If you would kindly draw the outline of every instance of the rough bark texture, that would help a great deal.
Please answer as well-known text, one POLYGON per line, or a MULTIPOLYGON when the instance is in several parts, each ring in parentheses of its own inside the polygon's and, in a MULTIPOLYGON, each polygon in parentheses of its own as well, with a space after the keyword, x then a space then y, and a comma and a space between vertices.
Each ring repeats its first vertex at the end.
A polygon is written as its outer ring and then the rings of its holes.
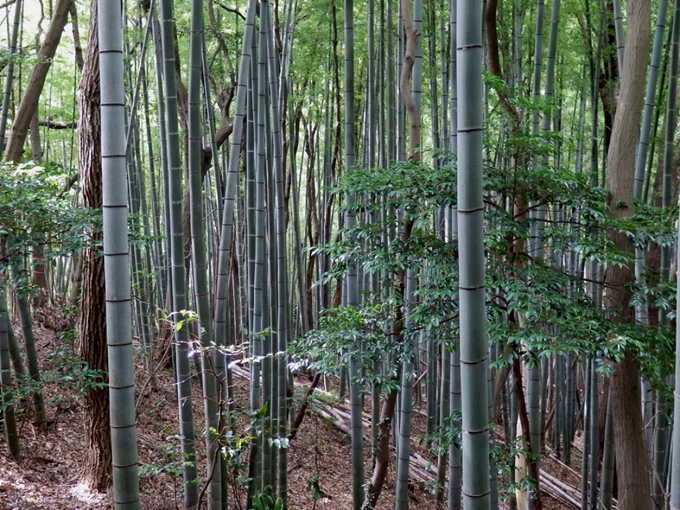
MULTIPOLYGON (((84 64, 84 69, 77 93, 80 123, 78 133, 78 159, 83 192, 83 204, 88 207, 102 207, 100 116, 100 99, 97 27, 97 0, 93 0, 91 13, 87 52, 84 64)), ((95 257, 95 250, 84 249, 82 255, 82 313, 80 325, 81 355, 91 368, 106 371, 108 367, 106 336, 104 272, 103 257, 95 257)), ((85 397, 86 412, 85 435, 86 454, 82 471, 83 481, 94 489, 105 490, 111 483, 111 440, 109 426, 109 403, 108 388, 98 389, 89 389, 85 397)))
MULTIPOLYGON (((215 136, 215 145, 217 150, 222 147, 233 131, 233 118, 229 116, 229 111, 234 95, 234 85, 233 83, 222 90, 217 96, 217 100, 220 107, 221 115, 221 119, 219 124, 216 129, 215 136)), ((201 170, 203 178, 211 166, 213 157, 212 148, 210 144, 206 144, 202 149, 201 170)))
POLYGON ((42 159, 43 152, 41 143, 40 130, 38 115, 38 111, 37 108, 33 115, 30 125, 30 140, 32 160, 36 163, 40 163, 42 159))
MULTIPOLYGON (((318 212, 316 207, 317 201, 317 197, 315 177, 315 167, 317 151, 315 145, 316 136, 318 131, 318 125, 309 125, 305 122, 305 150, 308 156, 307 175, 307 190, 305 232, 310 247, 319 245, 320 229, 320 222, 318 212)), ((314 269, 317 264, 317 252, 311 251, 308 258, 304 285, 306 297, 304 305, 306 308, 306 317, 308 330, 314 329, 313 312, 313 305, 314 269)))
MULTIPOLYGON (((628 27, 626 48, 619 99, 608 155, 608 169, 607 184, 610 191, 611 215, 618 218, 630 217, 633 212, 633 192, 635 157, 635 150, 642 107, 651 33, 649 0, 629 0, 628 5, 628 27)), ((611 380, 612 408, 619 493, 619 510, 637 510, 648 507, 650 499, 649 468, 643 434, 643 425, 640 410, 639 366, 634 354, 628 350, 624 358, 615 368, 611 380)), ((633 265, 620 267, 612 264, 607 267, 605 279, 607 285, 606 304, 621 323, 632 323, 633 317, 628 286, 633 280, 633 265)), ((612 230, 609 235, 618 249, 633 253, 633 248, 626 235, 612 230)))
POLYGON ((60 130, 69 129, 74 129, 78 126, 76 122, 55 121, 49 118, 47 119, 42 119, 38 120, 38 126, 42 127, 46 127, 50 129, 60 130))
POLYGON ((24 145, 30 124, 38 107, 39 100, 52 59, 56 52, 68 15, 72 0, 58 0, 54 9, 54 13, 43 43, 39 51, 40 59, 33 67, 22 99, 12 123, 12 129, 9 136, 5 159, 10 162, 20 162, 24 145))
POLYGON ((74 50, 76 63, 78 67, 82 73, 84 65, 84 60, 82 48, 80 41, 80 34, 77 13, 77 7, 75 2, 72 2, 69 11, 71 20, 73 41, 74 41, 74 50))
POLYGON ((47 296, 48 294, 44 260, 45 254, 45 244, 41 242, 35 245, 33 252, 32 284, 35 288, 36 293, 32 299, 32 303, 35 308, 38 308, 44 305, 47 300, 47 296))

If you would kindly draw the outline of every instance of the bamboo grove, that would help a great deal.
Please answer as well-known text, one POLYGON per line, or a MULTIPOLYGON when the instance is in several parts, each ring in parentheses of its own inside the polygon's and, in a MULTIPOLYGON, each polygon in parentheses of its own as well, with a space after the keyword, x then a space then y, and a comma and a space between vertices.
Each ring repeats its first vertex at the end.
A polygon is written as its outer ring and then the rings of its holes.
POLYGON ((46 432, 49 412, 33 329, 34 318, 47 305, 70 307, 77 318, 79 372, 86 415, 81 479, 99 491, 111 486, 116 509, 143 508, 136 436, 140 381, 153 388, 166 364, 173 373, 182 482, 177 494, 185 508, 294 508, 288 460, 311 412, 347 435, 353 509, 416 508, 541 510, 547 492, 580 509, 680 509, 680 420, 678 326, 678 193, 677 98, 680 40, 680 0, 407 0, 169 1, 52 0, 39 14, 29 2, 15 0, 0 7, 7 40, 0 57, 4 87, 0 124, 3 158, 0 170, 0 377, 3 441, 14 460, 29 454, 22 445, 22 419, 46 432), (554 459, 579 476, 581 487, 571 491, 543 468, 554 459), (425 507, 412 499, 413 480, 427 482, 425 507), (424 434, 414 425, 424 415, 424 434))

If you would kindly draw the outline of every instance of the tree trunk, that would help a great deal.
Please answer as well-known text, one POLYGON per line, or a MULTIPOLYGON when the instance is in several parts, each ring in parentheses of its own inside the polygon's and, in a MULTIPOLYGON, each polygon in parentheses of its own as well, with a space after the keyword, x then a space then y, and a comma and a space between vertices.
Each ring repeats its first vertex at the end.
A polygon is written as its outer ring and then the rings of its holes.
MULTIPOLYGON (((97 0, 93 0, 90 19, 89 37, 83 72, 77 93, 79 113, 78 146, 78 160, 83 193, 83 205, 87 207, 100 208, 102 203, 100 116, 100 96, 98 51, 97 0)), ((81 256, 82 264, 82 312, 80 324, 81 356, 91 369, 108 370, 106 329, 104 274, 104 257, 97 257, 95 249, 84 249, 81 256)), ((111 440, 109 426, 109 406, 108 389, 89 388, 85 396, 86 415, 85 434, 86 455, 81 472, 86 485, 104 491, 111 483, 111 440)))
MULTIPOLYGON (((124 64, 122 38, 122 16, 120 3, 106 0, 98 0, 98 16, 103 22, 98 24, 99 47, 101 150, 101 178, 103 193, 103 228, 107 326, 106 331, 109 366, 109 386, 112 464, 113 470, 113 496, 115 508, 121 510, 139 510, 139 487, 135 408, 130 262, 128 231, 128 182, 126 169, 124 64)), ((193 462, 194 458, 186 457, 187 462, 193 462)))
POLYGON ((33 114, 30 125, 30 134, 31 156, 33 161, 37 164, 41 163, 42 159, 42 148, 40 134, 40 130, 38 114, 38 109, 36 108, 33 114))
POLYGON ((82 73, 84 66, 84 60, 82 48, 80 41, 80 35, 76 3, 72 2, 69 10, 72 28, 72 35, 74 43, 74 50, 76 63, 79 69, 82 73))
POLYGON ((12 129, 7 144, 6 161, 18 163, 21 159, 24 145, 30 124, 38 107, 39 100, 50 66, 61 38, 62 31, 67 21, 69 10, 72 0, 58 0, 54 9, 54 13, 43 43, 40 49, 38 62, 33 66, 23 97, 13 120, 12 129))
MULTIPOLYGON (((630 217, 633 213, 633 189, 635 158, 635 149, 643 100, 644 86, 651 34, 650 19, 650 3, 646 0, 631 0, 628 4, 628 33, 619 100, 608 155, 608 173, 607 184, 610 191, 611 214, 617 218, 630 217)), ((624 510, 637 510, 648 506, 650 499, 648 462, 643 435, 643 425, 640 410, 639 367, 632 351, 627 350, 624 359, 615 367, 611 382, 612 408, 619 493, 619 509, 624 510)), ((622 323, 632 323, 633 317, 630 301, 630 291, 628 285, 633 281, 633 267, 609 264, 604 277, 608 287, 606 303, 618 316, 616 320, 622 323)), ((613 231, 608 235, 618 249, 633 253, 633 248, 626 235, 617 231, 613 231)))
POLYGON ((456 57, 458 106, 457 111, 457 141, 458 145, 457 204, 459 263, 459 311, 461 379, 463 477, 463 507, 467 510, 489 510, 492 506, 489 454, 488 397, 488 355, 486 331, 486 301, 484 257, 484 211, 482 183, 483 137, 483 96, 482 73, 483 52, 482 35, 482 2, 457 0, 457 12, 456 57))
MULTIPOLYGON (((32 298, 32 302, 35 308, 41 307, 45 303, 47 295, 47 284, 45 272, 44 258, 45 254, 45 246, 43 242, 39 242, 35 247, 33 251, 33 260, 32 283, 36 288, 37 294, 32 298)), ((41 164, 43 154, 41 142, 38 111, 37 107, 31 119, 30 130, 30 139, 32 159, 34 163, 41 164)))
POLYGON ((37 294, 33 296, 32 301, 34 308, 38 308, 44 305, 47 300, 48 293, 44 259, 45 255, 45 245, 43 242, 39 242, 33 249, 32 284, 36 289, 37 294))

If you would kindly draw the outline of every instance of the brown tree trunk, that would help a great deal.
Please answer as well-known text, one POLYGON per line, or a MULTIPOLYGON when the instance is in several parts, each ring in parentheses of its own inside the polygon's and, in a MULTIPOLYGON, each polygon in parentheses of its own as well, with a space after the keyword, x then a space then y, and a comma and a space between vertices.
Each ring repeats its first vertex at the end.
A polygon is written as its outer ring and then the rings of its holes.
POLYGON ((389 454, 390 432, 397 399, 399 392, 397 389, 392 389, 383 402, 381 410, 378 435, 377 447, 375 457, 375 465, 370 485, 369 492, 367 496, 368 508, 375 508, 383 488, 389 465, 389 454))
POLYGON ((52 19, 39 53, 40 58, 33 67, 23 97, 12 122, 12 127, 7 144, 5 159, 10 162, 20 162, 24 145, 30 124, 38 107, 39 99, 53 58, 61 38, 62 32, 67 20, 69 10, 72 0, 57 0, 52 19))
MULTIPOLYGON (((44 260, 45 254, 45 243, 39 242, 35 247, 33 251, 33 260, 32 283, 38 293, 32 298, 32 302, 35 307, 40 307, 45 303, 47 295, 47 285, 44 260)), ((30 140, 32 159, 36 164, 41 164, 43 154, 41 142, 38 110, 37 108, 32 117, 30 125, 30 140)))
POLYGON ((76 3, 72 2, 69 11, 71 20, 73 41, 74 41, 74 50, 76 63, 79 69, 82 73, 84 65, 84 61, 82 47, 80 41, 80 35, 76 3))
MULTIPOLYGON (((619 98, 608 155, 608 168, 607 185, 610 191, 610 201, 611 215, 616 218, 630 217, 633 213, 633 189, 636 143, 642 106, 651 32, 650 2, 646 0, 629 0, 628 5, 628 32, 619 98)), ((639 365, 632 350, 626 350, 624 359, 615 366, 611 381, 612 409, 620 510, 637 510, 648 507, 650 502, 649 469, 643 434, 643 424, 640 410, 639 365)), ((616 320, 623 324, 633 323, 629 285, 633 280, 633 266, 609 264, 605 274, 607 289, 605 299, 616 320)), ((611 231, 608 236, 618 249, 633 254, 633 248, 627 236, 617 231, 611 231)))
MULTIPOLYGON (((83 206, 101 208, 102 202, 100 120, 100 103, 97 12, 97 0, 92 0, 88 43, 82 76, 77 93, 79 112, 78 147, 78 158, 83 194, 83 206)), ((90 368, 106 371, 108 367, 106 336, 104 274, 103 257, 96 257, 96 251, 92 248, 82 251, 82 313, 80 325, 81 355, 90 368)), ((109 426, 109 403, 108 388, 99 389, 89 388, 85 396, 86 415, 85 432, 85 458, 81 473, 86 484, 92 488, 104 491, 111 483, 111 442, 109 426)))
POLYGON ((82 255, 79 253, 75 253, 73 257, 74 257, 74 269, 72 275, 71 285, 71 289, 69 297, 69 302, 72 306, 76 306, 81 298, 82 280, 82 255))
MULTIPOLYGON (((317 152, 314 146, 318 125, 314 125, 310 126, 305 123, 306 140, 305 149, 308 155, 307 184, 306 214, 305 225, 306 235, 310 246, 315 246, 319 245, 320 227, 319 217, 317 209, 317 201, 315 175, 314 169, 316 160, 315 156, 317 152)), ((310 251, 305 276, 305 302, 307 323, 306 326, 309 330, 314 329, 313 310, 313 295, 312 291, 313 287, 314 271, 317 261, 317 254, 314 250, 310 251)))
POLYGON ((37 107, 31 119, 30 128, 30 140, 32 160, 36 163, 41 163, 42 159, 42 148, 40 134, 40 130, 38 114, 38 110, 37 107))
POLYGON ((32 284, 35 288, 37 293, 33 296, 32 301, 33 306, 36 308, 43 306, 47 298, 47 283, 45 271, 44 256, 45 258, 45 245, 43 242, 38 242, 33 250, 32 284))

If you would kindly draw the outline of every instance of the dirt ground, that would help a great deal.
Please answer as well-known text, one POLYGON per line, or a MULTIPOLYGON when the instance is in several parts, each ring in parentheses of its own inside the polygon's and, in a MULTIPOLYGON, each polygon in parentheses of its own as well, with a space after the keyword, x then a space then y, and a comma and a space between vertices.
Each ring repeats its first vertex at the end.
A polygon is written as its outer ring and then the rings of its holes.
MULTIPOLYGON (((0 456, 0 510, 113 509, 110 494, 92 492, 80 483, 80 469, 84 448, 83 439, 85 418, 81 398, 61 382, 44 384, 44 392, 49 424, 47 432, 43 432, 32 425, 30 411, 20 414, 19 424, 23 460, 17 464, 8 454, 0 456)), ((155 388, 150 384, 142 361, 138 360, 136 370, 138 425, 138 452, 141 469, 140 482, 141 507, 145 510, 171 510, 182 508, 181 475, 176 474, 179 458, 177 454, 177 406, 170 368, 158 372, 155 388)), ((337 509, 351 509, 351 466, 349 438, 326 420, 309 412, 288 450, 289 510, 337 509), (310 484, 313 478, 326 496, 315 502, 310 484)), ((58 357, 65 344, 57 332, 64 327, 63 321, 54 319, 54 312, 42 317, 36 315, 35 336, 43 373, 63 370, 58 357)), ((431 488, 431 480, 414 479, 410 487, 411 507, 421 509, 436 509, 431 488)), ((423 409, 414 414, 412 449, 425 459, 435 462, 436 458, 418 441, 426 429, 423 409)), ((377 508, 383 510, 394 508, 395 463, 393 454, 387 481, 377 508)), ((235 376, 236 391, 235 406, 243 408, 248 406, 247 380, 235 376)), ((203 423, 199 383, 195 377, 193 385, 195 424, 203 423)), ((551 510, 574 508, 544 494, 544 509, 551 510)), ((241 489, 236 497, 231 493, 230 509, 245 510, 244 493, 241 489)), ((367 440, 365 473, 370 477, 370 441, 367 440)), ((197 440, 198 459, 203 457, 204 445, 197 440)), ((5 435, 0 433, 0 450, 6 451, 5 435)), ((205 478, 205 465, 198 463, 199 474, 205 478)), ((574 474, 564 471, 554 475, 568 477, 574 474)), ((305 378, 297 378, 302 386, 307 383, 305 378)), ((20 330, 15 322, 17 337, 21 339, 20 330)))

